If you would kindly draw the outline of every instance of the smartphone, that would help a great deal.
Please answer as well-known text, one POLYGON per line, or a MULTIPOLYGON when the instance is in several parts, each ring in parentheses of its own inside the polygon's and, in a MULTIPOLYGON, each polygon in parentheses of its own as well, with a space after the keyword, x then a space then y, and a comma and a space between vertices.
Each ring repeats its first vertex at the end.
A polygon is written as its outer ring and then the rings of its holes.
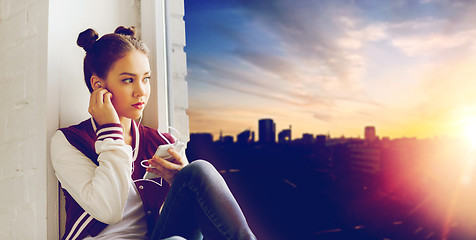
POLYGON ((167 150, 174 147, 174 144, 167 144, 165 145, 160 145, 157 149, 154 155, 157 156, 158 156, 166 160, 167 160, 173 157, 172 156, 167 150))
MULTIPOLYGON (((180 154, 184 144, 179 142, 175 144, 170 144, 160 145, 157 149, 154 155, 157 156, 158 156, 166 160, 169 160, 173 158, 171 154, 168 151, 168 149, 173 148, 180 154)), ((156 174, 150 172, 146 172, 145 176, 144 174, 144 179, 158 178, 161 177, 156 174)))

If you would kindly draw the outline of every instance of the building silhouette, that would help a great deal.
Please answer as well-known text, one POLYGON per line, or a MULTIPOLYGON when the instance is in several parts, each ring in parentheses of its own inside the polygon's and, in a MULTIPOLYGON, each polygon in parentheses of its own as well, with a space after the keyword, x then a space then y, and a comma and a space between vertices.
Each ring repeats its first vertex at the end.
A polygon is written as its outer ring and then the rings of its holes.
POLYGON ((317 135, 316 138, 316 145, 320 146, 324 146, 326 145, 327 137, 328 136, 324 135, 320 134, 322 135, 317 135))
POLYGON ((283 129, 278 135, 278 143, 282 144, 286 143, 290 143, 291 141, 291 125, 289 129, 283 129))
POLYGON ((356 172, 370 174, 378 174, 381 170, 381 151, 379 147, 371 146, 364 144, 353 144, 349 146, 349 167, 351 171, 356 172))
POLYGON ((223 137, 223 141, 221 142, 228 144, 233 144, 234 140, 234 137, 229 135, 227 135, 223 137))
POLYGON ((275 124, 273 120, 271 119, 260 119, 258 123, 259 126, 258 131, 259 129, 259 142, 262 144, 269 144, 276 143, 276 135, 275 124))
POLYGON ((310 145, 314 143, 314 138, 313 134, 307 133, 303 133, 301 141, 302 144, 306 145, 310 145))
POLYGON ((377 138, 376 134, 376 130, 374 126, 366 126, 364 131, 365 139, 366 141, 371 142, 375 141, 377 138))
POLYGON ((191 133, 190 136, 190 142, 193 143, 207 144, 211 145, 213 142, 213 135, 210 133, 191 133))
POLYGON ((249 130, 245 130, 237 135, 237 143, 242 144, 253 143, 254 141, 254 132, 253 132, 249 130))

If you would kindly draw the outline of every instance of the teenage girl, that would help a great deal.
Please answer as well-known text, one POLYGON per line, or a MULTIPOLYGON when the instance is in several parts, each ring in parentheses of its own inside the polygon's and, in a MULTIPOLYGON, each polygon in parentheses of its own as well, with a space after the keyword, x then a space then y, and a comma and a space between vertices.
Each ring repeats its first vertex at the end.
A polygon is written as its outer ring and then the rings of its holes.
POLYGON ((66 200, 66 227, 63 239, 192 239, 255 239, 238 204, 221 176, 211 164, 200 159, 189 164, 183 151, 179 153, 173 149, 168 150, 174 159, 167 160, 153 155, 159 146, 176 140, 169 134, 162 134, 153 129, 138 124, 134 119, 140 119, 150 96, 150 76, 149 53, 147 47, 135 37, 135 28, 118 27, 114 33, 105 35, 98 39, 98 35, 92 28, 79 33, 77 44, 85 50, 84 69, 85 82, 91 93, 88 111, 93 117, 76 125, 57 130, 51 141, 51 156, 55 173, 63 189, 66 200), (163 178, 143 179, 147 171, 163 178))

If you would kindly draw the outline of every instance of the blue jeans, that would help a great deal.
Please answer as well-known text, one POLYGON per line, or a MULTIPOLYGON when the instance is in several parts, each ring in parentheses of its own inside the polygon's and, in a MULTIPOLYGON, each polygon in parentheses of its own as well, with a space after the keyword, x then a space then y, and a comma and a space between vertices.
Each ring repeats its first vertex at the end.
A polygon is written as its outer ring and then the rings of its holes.
POLYGON ((184 167, 176 176, 165 201, 164 205, 151 237, 151 240, 155 240, 167 238, 174 236, 180 236, 188 240, 205 238, 213 240, 217 239, 240 240, 256 239, 249 227, 241 210, 221 175, 217 171, 210 163, 202 160, 197 160, 184 167))

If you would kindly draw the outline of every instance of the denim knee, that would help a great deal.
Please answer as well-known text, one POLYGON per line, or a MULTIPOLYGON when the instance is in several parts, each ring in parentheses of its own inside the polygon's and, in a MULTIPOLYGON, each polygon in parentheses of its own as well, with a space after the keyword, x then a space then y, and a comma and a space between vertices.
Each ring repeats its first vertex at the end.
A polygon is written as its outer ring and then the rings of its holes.
POLYGON ((194 181, 200 180, 204 180, 208 178, 214 178, 218 172, 212 164, 204 160, 195 160, 189 164, 184 167, 176 176, 176 180, 181 179, 181 180, 190 179, 194 181), (184 179, 181 178, 186 178, 184 179))

